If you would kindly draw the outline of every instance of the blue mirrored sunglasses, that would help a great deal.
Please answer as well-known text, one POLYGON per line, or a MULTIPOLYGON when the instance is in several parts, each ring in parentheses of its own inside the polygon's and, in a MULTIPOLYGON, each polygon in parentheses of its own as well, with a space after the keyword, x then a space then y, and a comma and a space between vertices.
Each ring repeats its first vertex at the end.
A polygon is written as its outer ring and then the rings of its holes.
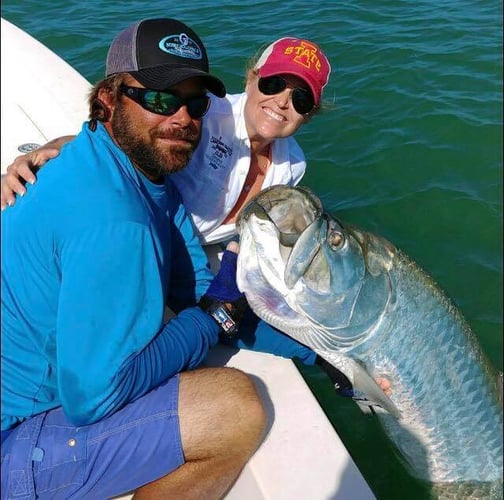
POLYGON ((198 119, 204 116, 208 110, 210 105, 210 97, 207 95, 201 95, 185 98, 181 98, 170 92, 147 89, 129 86, 121 84, 119 88, 120 92, 138 104, 143 108, 150 112, 161 115, 168 116, 175 114, 182 106, 186 105, 189 116, 194 119, 198 119))

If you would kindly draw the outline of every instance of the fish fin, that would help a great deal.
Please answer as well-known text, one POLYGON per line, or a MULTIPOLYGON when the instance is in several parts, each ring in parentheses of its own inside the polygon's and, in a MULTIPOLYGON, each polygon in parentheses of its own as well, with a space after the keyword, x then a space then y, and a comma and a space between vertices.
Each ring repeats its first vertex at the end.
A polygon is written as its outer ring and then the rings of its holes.
POLYGON ((353 399, 363 413, 366 414, 374 415, 378 413, 390 413, 378 404, 365 398, 360 398, 354 395, 353 399))
MULTIPOLYGON (((401 418, 401 414, 399 410, 389 397, 386 395, 376 382, 367 372, 363 367, 356 363, 354 367, 353 385, 355 390, 361 393, 366 397, 360 397, 357 393, 354 398, 354 399, 361 409, 364 411, 363 407, 373 407, 378 405, 384 410, 397 418, 401 418)), ((369 411, 365 411, 365 413, 370 413, 372 409, 369 409, 369 411)))

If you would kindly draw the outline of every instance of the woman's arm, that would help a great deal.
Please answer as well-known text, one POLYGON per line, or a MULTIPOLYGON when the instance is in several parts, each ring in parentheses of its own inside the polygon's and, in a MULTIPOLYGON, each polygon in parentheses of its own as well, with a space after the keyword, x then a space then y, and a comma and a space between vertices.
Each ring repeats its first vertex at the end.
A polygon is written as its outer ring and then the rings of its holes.
POLYGON ((72 140, 76 136, 70 135, 60 137, 51 141, 37 149, 29 153, 17 157, 12 164, 8 166, 6 174, 2 176, 0 189, 1 209, 3 210, 8 206, 14 205, 16 195, 23 196, 26 192, 25 183, 35 184, 36 178, 36 173, 48 160, 57 156, 64 144, 72 140))

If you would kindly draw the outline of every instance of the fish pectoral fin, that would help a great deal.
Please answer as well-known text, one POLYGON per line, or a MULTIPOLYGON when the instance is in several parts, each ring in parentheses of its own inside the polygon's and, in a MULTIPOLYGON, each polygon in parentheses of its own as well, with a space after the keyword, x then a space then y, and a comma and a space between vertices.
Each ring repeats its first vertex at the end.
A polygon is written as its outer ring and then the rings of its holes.
POLYGON ((375 381, 362 366, 356 365, 358 366, 354 366, 354 371, 353 384, 354 390, 359 392, 355 395, 354 399, 364 413, 373 413, 372 409, 373 407, 376 413, 381 412, 374 407, 379 406, 384 410, 397 418, 401 418, 401 414, 399 410, 393 402, 383 391, 375 381), (361 397, 358 393, 362 393, 363 397, 361 397), (369 411, 364 411, 365 408, 369 411))
POLYGON ((355 396, 352 398, 362 412, 362 413, 367 414, 374 415, 378 413, 390 413, 374 401, 371 401, 366 398, 362 398, 357 396, 355 396))

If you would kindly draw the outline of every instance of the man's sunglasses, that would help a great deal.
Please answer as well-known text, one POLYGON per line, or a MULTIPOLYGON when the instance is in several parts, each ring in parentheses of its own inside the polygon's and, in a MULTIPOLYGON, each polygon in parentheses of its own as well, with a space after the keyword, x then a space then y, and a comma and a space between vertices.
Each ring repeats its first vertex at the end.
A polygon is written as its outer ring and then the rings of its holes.
MULTIPOLYGON (((292 104, 296 112, 302 115, 306 114, 312 111, 315 106, 313 95, 310 90, 302 88, 293 88, 291 95, 292 104)), ((287 88, 287 81, 280 76, 274 74, 274 76, 259 78, 258 87, 261 92, 266 95, 275 95, 283 91, 287 88)))
POLYGON ((135 102, 148 111, 157 114, 167 116, 174 115, 184 104, 187 108, 187 112, 192 119, 198 119, 205 115, 209 108, 210 104, 210 99, 208 95, 193 96, 185 99, 181 98, 170 92, 133 87, 121 84, 119 88, 120 92, 135 102))

